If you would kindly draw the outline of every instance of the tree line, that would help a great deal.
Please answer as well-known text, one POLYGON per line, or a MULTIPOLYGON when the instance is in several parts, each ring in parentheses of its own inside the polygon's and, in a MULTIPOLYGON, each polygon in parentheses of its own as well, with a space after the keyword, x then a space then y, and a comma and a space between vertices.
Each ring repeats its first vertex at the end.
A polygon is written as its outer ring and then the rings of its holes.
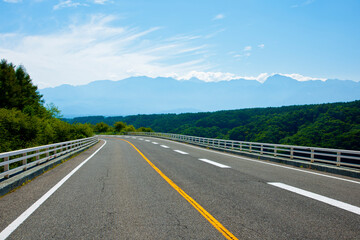
POLYGON ((65 120, 72 123, 90 123, 94 124, 101 122, 111 125, 118 121, 133 125, 135 128, 142 126, 148 127, 157 132, 164 132, 198 136, 205 137, 269 143, 347 149, 360 150, 360 101, 355 101, 351 102, 305 105, 262 108, 258 108, 195 113, 171 114, 160 114, 140 115, 109 117, 97 116, 81 117, 65 120))
POLYGON ((96 133, 99 134, 124 134, 128 132, 153 132, 153 130, 151 128, 147 127, 140 127, 137 129, 132 125, 127 125, 126 123, 119 121, 117 121, 111 126, 106 123, 102 122, 101 122, 94 124, 86 123, 91 125, 96 133))
POLYGON ((33 85, 30 77, 23 66, 16 66, 3 59, 0 63, 0 152, 5 152, 25 148, 88 137, 94 135, 93 127, 89 124, 80 124, 82 123, 70 124, 61 120, 61 114, 57 107, 53 104, 46 105, 38 91, 37 86, 33 85))

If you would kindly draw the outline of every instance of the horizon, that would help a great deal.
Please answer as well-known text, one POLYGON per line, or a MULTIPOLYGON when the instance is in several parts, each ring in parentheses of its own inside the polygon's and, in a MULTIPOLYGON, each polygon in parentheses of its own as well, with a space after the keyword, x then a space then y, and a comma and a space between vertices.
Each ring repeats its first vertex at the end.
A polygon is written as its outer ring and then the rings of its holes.
POLYGON ((360 7, 360 1, 350 0, 345 2, 313 0, 274 1, 229 1, 225 3, 216 1, 174 2, 159 0, 148 2, 143 0, 127 1, 92 0, 59 0, 55 1, 33 0, 0 0, 0 56, 16 65, 24 65, 35 84, 41 89, 48 87, 55 87, 63 84, 82 85, 103 79, 116 80, 137 76, 160 77, 171 77, 177 79, 190 79, 194 77, 206 82, 226 81, 239 78, 261 82, 275 73, 291 77, 300 81, 310 80, 343 79, 360 82, 360 49, 359 45, 360 35, 358 28, 360 17, 357 11, 360 7))
POLYGON ((55 88, 63 86, 69 86, 76 87, 83 86, 96 82, 108 81, 113 82, 117 82, 126 80, 134 78, 144 78, 153 79, 162 78, 185 82, 194 80, 199 81, 205 83, 210 83, 227 82, 240 80, 251 81, 255 81, 260 83, 261 84, 265 83, 269 78, 279 76, 289 78, 296 81, 300 82, 311 81, 318 81, 325 82, 330 80, 343 81, 360 82, 360 81, 356 81, 347 79, 310 79, 305 77, 301 78, 296 78, 285 74, 273 73, 275 74, 271 74, 265 78, 262 78, 261 81, 257 79, 236 78, 232 79, 223 80, 211 81, 205 81, 195 77, 193 77, 190 79, 178 79, 171 77, 163 77, 159 76, 159 77, 137 76, 132 76, 125 78, 117 80, 104 79, 100 80, 96 80, 86 83, 78 85, 68 84, 67 83, 52 87, 40 88, 37 89, 55 88))
POLYGON ((302 104, 288 105, 272 107, 250 107, 234 109, 219 110, 209 111, 191 112, 171 113, 154 113, 146 114, 138 113, 140 114, 122 115, 83 115, 79 116, 67 117, 64 116, 60 119, 73 119, 77 118, 96 117, 102 117, 106 118, 119 117, 125 117, 147 115, 161 115, 172 114, 176 115, 187 114, 208 113, 213 113, 225 111, 232 111, 252 109, 257 109, 278 108, 288 107, 309 106, 321 105, 330 104, 340 104, 353 102, 360 101, 360 100, 355 100, 353 101, 327 102, 318 104, 312 103, 314 104, 302 104))

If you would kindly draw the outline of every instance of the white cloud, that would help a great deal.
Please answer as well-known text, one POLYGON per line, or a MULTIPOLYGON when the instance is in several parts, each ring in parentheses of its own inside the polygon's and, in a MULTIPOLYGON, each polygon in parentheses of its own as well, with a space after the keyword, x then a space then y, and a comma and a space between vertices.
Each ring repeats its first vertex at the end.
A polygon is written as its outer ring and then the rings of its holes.
POLYGON ((304 76, 300 74, 292 73, 294 74, 287 74, 279 73, 279 75, 286 76, 286 77, 290 77, 299 81, 303 81, 316 80, 326 81, 328 79, 324 78, 319 78, 304 76))
POLYGON ((280 75, 293 78, 294 79, 299 81, 320 80, 325 82, 326 78, 307 77, 300 74, 292 73, 294 74, 272 73, 261 73, 257 76, 244 76, 226 72, 208 72, 192 71, 188 73, 183 75, 174 74, 170 76, 173 77, 179 80, 188 80, 192 78, 196 78, 203 81, 207 82, 211 82, 228 81, 236 79, 255 80, 261 83, 263 83, 270 77, 274 75, 280 75))
POLYGON ((188 80, 192 78, 196 78, 203 81, 207 82, 211 82, 228 81, 236 79, 255 80, 260 81, 258 82, 263 82, 271 75, 267 73, 262 73, 257 76, 242 76, 227 72, 206 72, 196 71, 192 71, 188 73, 183 75, 174 74, 170 77, 173 77, 179 80, 188 80))
MULTIPOLYGON (((10 33, 0 34, 0 56, 17 65, 24 65, 34 81, 40 88, 51 87, 63 84, 81 85, 97 80, 107 79, 112 80, 120 80, 131 76, 170 77, 187 80, 194 77, 207 82, 226 81, 239 78, 263 82, 275 73, 262 73, 256 76, 245 76, 227 72, 208 71, 214 67, 205 63, 210 48, 205 44, 199 45, 193 42, 204 37, 180 35, 161 40, 152 40, 150 35, 157 31, 161 31, 161 28, 155 27, 143 30, 122 26, 114 26, 115 16, 93 16, 88 22, 81 24, 73 24, 62 30, 48 35, 23 35, 16 33, 10 33)), ((308 77, 298 74, 281 74, 280 75, 291 77, 300 81, 317 80, 326 80, 323 78, 308 77)), ((244 51, 243 53, 229 52, 228 54, 237 58, 245 57, 250 51, 244 51)))
POLYGON ((252 46, 246 46, 244 49, 244 51, 251 51, 252 50, 252 46))
POLYGON ((225 15, 223 14, 219 14, 217 15, 212 19, 215 20, 220 20, 225 18, 225 15))
POLYGON ((208 82, 227 81, 234 79, 236 79, 236 75, 231 73, 217 72, 206 72, 192 71, 186 74, 182 75, 173 74, 175 75, 171 76, 179 80, 188 80, 192 78, 196 78, 203 81, 208 82))
POLYGON ((191 36, 177 39, 152 40, 149 35, 161 29, 156 27, 144 30, 140 30, 136 28, 113 26, 116 18, 112 16, 93 16, 91 20, 83 24, 74 24, 65 29, 48 35, 23 35, 15 33, 9 34, 0 34, 0 56, 17 65, 23 64, 27 69, 35 83, 41 88, 66 84, 79 85, 102 79, 119 80, 127 77, 143 75, 151 77, 168 76, 173 73, 184 74, 196 69, 202 71, 209 68, 204 62, 203 52, 207 50, 207 45, 195 45, 191 36))
POLYGON ((259 44, 258 47, 262 49, 266 46, 263 44, 259 44))
POLYGON ((72 0, 64 0, 66 1, 61 1, 56 5, 53 7, 54 10, 58 10, 62 8, 73 7, 84 6, 88 6, 88 4, 81 3, 77 2, 73 2, 72 0))
POLYGON ((11 3, 19 3, 23 1, 21 0, 4 0, 4 2, 11 3))
POLYGON ((97 4, 104 4, 110 0, 94 0, 94 3, 97 4))

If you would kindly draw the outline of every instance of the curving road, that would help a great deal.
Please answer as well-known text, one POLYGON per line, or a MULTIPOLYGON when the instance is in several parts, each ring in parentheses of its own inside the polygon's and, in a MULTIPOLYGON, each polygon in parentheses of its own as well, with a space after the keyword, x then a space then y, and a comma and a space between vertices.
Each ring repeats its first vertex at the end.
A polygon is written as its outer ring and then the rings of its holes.
POLYGON ((166 140, 142 137, 104 137, 102 142, 89 150, 35 179, 31 182, 12 193, 0 198, 0 238, 17 239, 237 239, 360 239, 360 184, 359 180, 271 163, 218 152, 166 140), (66 180, 54 190, 54 186, 67 176, 66 180), (52 188, 51 194, 44 196, 52 188), (89 158, 97 150, 96 154, 89 158))

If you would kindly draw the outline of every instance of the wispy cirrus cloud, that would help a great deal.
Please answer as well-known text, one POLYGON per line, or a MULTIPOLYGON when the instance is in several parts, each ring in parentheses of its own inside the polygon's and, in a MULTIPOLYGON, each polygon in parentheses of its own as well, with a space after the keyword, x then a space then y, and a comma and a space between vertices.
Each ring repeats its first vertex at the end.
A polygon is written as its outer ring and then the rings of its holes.
POLYGON ((73 24, 60 31, 45 35, 23 35, 15 33, 9 34, 0 34, 0 55, 15 64, 24 64, 31 74, 33 81, 41 88, 67 84, 78 85, 101 79, 119 80, 127 77, 143 75, 153 77, 174 75, 174 73, 183 74, 195 69, 204 70, 209 67, 205 65, 203 55, 207 50, 206 44, 194 44, 192 36, 173 37, 161 40, 152 38, 150 34, 162 30, 158 26, 143 30, 125 26, 114 26, 115 16, 94 16, 84 24, 73 24))
POLYGON ((89 5, 85 3, 75 2, 71 0, 63 0, 65 1, 61 1, 57 4, 53 6, 53 7, 54 10, 58 10, 64 8, 72 7, 85 6, 89 6, 89 5))
POLYGON ((110 1, 108 0, 94 0, 94 3, 97 4, 104 4, 110 1))
POLYGON ((300 2, 302 3, 296 4, 291 6, 291 8, 296 8, 306 6, 311 4, 316 0, 308 0, 304 1, 300 2))
POLYGON ((21 0, 3 0, 4 2, 11 3, 19 3, 23 1, 21 0))
POLYGON ((221 13, 219 14, 218 14, 212 19, 215 20, 220 20, 225 18, 225 15, 221 13))
POLYGON ((248 46, 244 47, 244 50, 242 51, 251 51, 252 50, 252 46, 248 46))

